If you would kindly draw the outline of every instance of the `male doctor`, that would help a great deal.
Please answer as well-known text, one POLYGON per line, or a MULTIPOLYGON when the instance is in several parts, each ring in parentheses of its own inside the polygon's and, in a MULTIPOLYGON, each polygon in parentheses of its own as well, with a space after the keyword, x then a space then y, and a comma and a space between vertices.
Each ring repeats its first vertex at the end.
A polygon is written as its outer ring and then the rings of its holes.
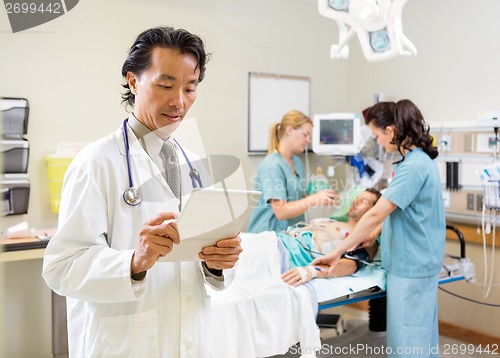
MULTIPOLYGON (((209 357, 210 301, 204 289, 204 281, 218 289, 224 288, 230 280, 226 270, 234 267, 242 250, 239 237, 220 240, 217 245, 204 248, 200 256, 201 262, 157 262, 157 258, 167 256, 180 240, 175 223, 168 221, 176 218, 180 201, 187 199, 172 191, 163 175, 170 164, 163 161, 160 152, 164 142, 173 140, 171 134, 180 124, 196 98, 197 85, 203 80, 209 55, 205 51, 203 41, 197 36, 181 29, 161 27, 147 30, 140 34, 131 48, 121 71, 125 79, 123 100, 134 109, 123 126, 129 139, 126 146, 122 128, 85 148, 76 156, 66 173, 62 193, 57 233, 49 242, 44 256, 43 276, 50 288, 60 295, 67 296, 69 351, 70 357, 209 357), (135 206, 125 202, 123 194, 129 187, 129 170, 136 187, 143 189, 141 203, 135 206), (127 151, 131 163, 127 167, 127 151)), ((175 145, 181 167, 186 161, 179 147, 175 145)), ((186 192, 184 177, 181 186, 186 192)))

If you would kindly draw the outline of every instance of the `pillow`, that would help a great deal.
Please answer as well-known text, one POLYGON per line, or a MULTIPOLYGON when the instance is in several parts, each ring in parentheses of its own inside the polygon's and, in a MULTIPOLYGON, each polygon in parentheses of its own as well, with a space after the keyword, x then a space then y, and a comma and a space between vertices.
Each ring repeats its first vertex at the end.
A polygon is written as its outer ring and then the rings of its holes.
POLYGON ((345 191, 341 193, 340 198, 340 207, 331 214, 330 219, 337 220, 337 221, 346 222, 348 219, 347 215, 354 200, 359 194, 365 190, 365 188, 361 186, 356 186, 352 188, 345 191))

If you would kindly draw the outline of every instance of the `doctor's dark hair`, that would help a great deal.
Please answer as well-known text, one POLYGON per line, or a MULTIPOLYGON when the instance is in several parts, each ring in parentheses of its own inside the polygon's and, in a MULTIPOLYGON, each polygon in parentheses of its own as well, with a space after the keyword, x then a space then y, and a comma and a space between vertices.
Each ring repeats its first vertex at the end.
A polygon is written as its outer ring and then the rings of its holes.
POLYGON ((391 143, 397 145, 399 153, 403 156, 402 162, 404 160, 403 149, 410 150, 411 145, 422 148, 424 152, 428 154, 431 159, 435 159, 438 155, 438 151, 437 147, 433 145, 433 138, 429 133, 430 129, 423 117, 420 111, 413 102, 407 99, 404 99, 397 102, 380 102, 369 108, 363 112, 366 124, 372 123, 374 126, 385 130, 388 126, 392 126, 395 130, 395 134, 391 143))
POLYGON ((281 139, 285 133, 287 127, 293 127, 291 128, 296 129, 307 123, 311 123, 312 126, 312 120, 307 116, 301 112, 297 110, 290 110, 283 116, 282 120, 271 125, 270 130, 270 138, 269 143, 268 154, 270 154, 277 150, 281 139))
MULTIPOLYGON (((206 53, 203 40, 197 36, 183 29, 175 29, 171 27, 157 27, 146 30, 139 35, 130 49, 127 57, 122 67, 122 76, 126 79, 127 72, 131 72, 140 77, 142 73, 148 69, 150 65, 151 55, 154 48, 167 48, 177 50, 184 54, 192 54, 197 60, 197 67, 199 71, 198 83, 202 81, 205 75, 206 65, 210 58, 210 54, 206 53)), ((122 101, 133 107, 135 103, 135 96, 131 91, 127 82, 123 86, 125 91, 122 95, 122 101)))

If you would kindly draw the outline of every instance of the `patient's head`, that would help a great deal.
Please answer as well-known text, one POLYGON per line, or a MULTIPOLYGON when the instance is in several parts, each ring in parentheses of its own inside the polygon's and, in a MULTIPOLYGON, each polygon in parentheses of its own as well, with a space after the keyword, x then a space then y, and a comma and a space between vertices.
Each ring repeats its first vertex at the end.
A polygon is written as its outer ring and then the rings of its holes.
POLYGON ((353 202, 347 215, 348 215, 349 220, 355 221, 359 221, 362 216, 375 205, 378 200, 381 196, 381 193, 377 190, 372 188, 368 188, 357 196, 353 202))

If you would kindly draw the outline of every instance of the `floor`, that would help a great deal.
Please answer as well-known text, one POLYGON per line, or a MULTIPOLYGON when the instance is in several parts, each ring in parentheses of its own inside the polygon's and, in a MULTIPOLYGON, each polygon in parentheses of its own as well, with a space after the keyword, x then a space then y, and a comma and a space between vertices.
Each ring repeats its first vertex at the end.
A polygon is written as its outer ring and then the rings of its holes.
MULTIPOLYGON (((343 306, 341 307, 320 311, 323 313, 340 315, 340 319, 335 328, 321 328, 321 337, 322 345, 320 351, 316 353, 317 358, 341 357, 360 358, 377 358, 386 356, 384 349, 386 338, 386 332, 373 332, 368 327, 368 312, 357 309, 343 306)), ((485 358, 490 356, 486 353, 479 354, 473 345, 440 335, 440 351, 442 358, 452 358, 456 357, 465 358, 485 358)), ((301 354, 300 347, 294 345, 287 354, 274 356, 271 358, 298 358, 301 354)), ((496 355, 491 354, 492 357, 498 357, 498 351, 496 355)))

